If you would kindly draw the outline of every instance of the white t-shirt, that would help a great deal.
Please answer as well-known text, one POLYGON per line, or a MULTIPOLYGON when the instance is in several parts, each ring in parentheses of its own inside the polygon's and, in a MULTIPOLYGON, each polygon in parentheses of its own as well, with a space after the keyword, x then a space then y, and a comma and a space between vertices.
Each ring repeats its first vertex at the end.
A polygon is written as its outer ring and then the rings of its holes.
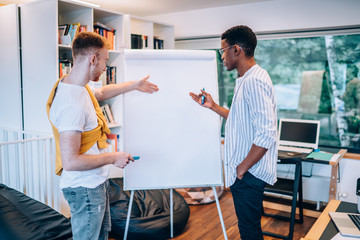
MULTIPOLYGON (((57 128, 59 133, 66 131, 77 131, 81 132, 89 131, 97 127, 98 125, 95 109, 91 100, 90 96, 85 87, 83 87, 76 85, 59 82, 55 96, 49 114, 51 123, 57 128)), ((71 187, 72 188, 79 187, 94 188, 105 182, 109 174, 109 166, 105 164, 105 166, 91 170, 81 171, 67 171, 63 169, 60 179, 60 189, 71 187)), ((84 154, 91 155, 96 155, 106 151, 98 148, 97 143, 96 143, 84 154)))

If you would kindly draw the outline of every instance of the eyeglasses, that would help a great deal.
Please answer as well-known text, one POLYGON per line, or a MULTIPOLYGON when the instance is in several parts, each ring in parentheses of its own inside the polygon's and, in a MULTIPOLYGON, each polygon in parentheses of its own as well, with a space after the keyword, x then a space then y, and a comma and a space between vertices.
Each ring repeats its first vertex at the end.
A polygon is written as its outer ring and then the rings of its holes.
POLYGON ((234 45, 232 45, 228 47, 221 49, 219 49, 219 52, 221 56, 224 54, 225 50, 226 50, 236 45, 235 43, 234 45))

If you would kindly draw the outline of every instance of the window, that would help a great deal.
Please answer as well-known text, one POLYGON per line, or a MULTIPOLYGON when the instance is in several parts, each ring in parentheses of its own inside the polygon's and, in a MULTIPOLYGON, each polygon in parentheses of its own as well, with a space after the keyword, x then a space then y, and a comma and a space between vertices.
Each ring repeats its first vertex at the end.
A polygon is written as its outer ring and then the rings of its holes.
MULTIPOLYGON (((331 35, 312 37, 303 37, 266 40, 259 40, 255 53, 256 62, 262 67, 268 71, 274 85, 278 106, 278 117, 305 119, 321 121, 320 139, 319 146, 329 146, 339 148, 347 148, 352 152, 360 152, 360 77, 359 73, 360 63, 360 33, 350 35, 331 35)), ((218 55, 219 62, 218 66, 220 105, 230 107, 232 100, 234 87, 237 76, 236 70, 229 72, 222 66, 220 55, 218 55)))

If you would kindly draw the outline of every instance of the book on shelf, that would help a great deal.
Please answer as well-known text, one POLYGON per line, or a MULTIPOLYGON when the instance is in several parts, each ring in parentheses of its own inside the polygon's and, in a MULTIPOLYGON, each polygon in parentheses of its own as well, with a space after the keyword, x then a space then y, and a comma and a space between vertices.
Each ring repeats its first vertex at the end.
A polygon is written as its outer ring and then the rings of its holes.
POLYGON ((111 123, 109 122, 109 118, 108 117, 104 106, 101 106, 101 109, 107 124, 111 123))
POLYGON ((58 28, 60 36, 63 36, 68 34, 68 32, 69 24, 62 24, 64 25, 59 25, 58 28))
POLYGON ((112 134, 107 134, 108 151, 109 152, 118 152, 119 150, 119 134, 118 134, 110 133, 112 134))
POLYGON ((107 42, 108 40, 110 50, 115 50, 115 41, 116 37, 115 36, 116 30, 106 25, 99 22, 95 22, 94 25, 94 32, 95 32, 107 39, 107 42))
POLYGON ((114 66, 108 66, 107 69, 107 78, 106 83, 109 84, 115 84, 116 82, 116 67, 114 66))
POLYGON ((72 24, 63 24, 58 26, 59 42, 59 44, 70 45, 72 41, 75 38, 76 34, 80 32, 80 28, 82 32, 83 31, 86 31, 86 26, 80 25, 80 23, 74 23, 72 24))
POLYGON ((154 49, 164 49, 164 40, 159 39, 155 37, 154 40, 154 49))
POLYGON ((68 24, 62 24, 64 25, 60 25, 58 26, 59 42, 57 43, 61 44, 65 44, 66 45, 70 44, 70 35, 68 35, 70 25, 68 24))
POLYGON ((111 124, 109 123, 113 124, 115 123, 112 113, 108 104, 105 104, 101 106, 102 111, 104 116, 107 123, 107 124, 111 124))
POLYGON ((71 24, 63 24, 58 26, 59 42, 59 44, 70 45, 72 41, 75 37, 77 33, 81 32, 86 31, 87 27, 88 26, 82 25, 79 24, 81 23, 75 23, 71 24))
POLYGON ((105 104, 104 107, 105 107, 105 111, 106 111, 109 118, 109 122, 111 123, 115 123, 113 116, 113 115, 108 104, 105 104))
POLYGON ((94 28, 100 28, 110 31, 114 30, 108 26, 97 21, 98 22, 94 22, 94 28))
POLYGON ((148 36, 144 35, 135 34, 131 34, 131 49, 141 49, 148 48, 148 36))
POLYGON ((59 78, 60 78, 70 73, 72 66, 72 62, 68 60, 60 60, 59 65, 59 78))
POLYGON ((87 26, 85 25, 80 25, 79 28, 79 32, 78 30, 79 34, 81 32, 86 32, 87 30, 87 26))
POLYGON ((71 27, 69 31, 70 36, 71 40, 71 43, 72 41, 75 37, 75 36, 79 31, 80 23, 75 23, 77 24, 71 24, 71 27))
POLYGON ((145 35, 142 36, 143 44, 144 48, 148 48, 148 36, 143 36, 145 35))
POLYGON ((65 34, 67 27, 66 25, 59 25, 58 28, 58 43, 61 44, 62 44, 61 37, 63 37, 65 34))

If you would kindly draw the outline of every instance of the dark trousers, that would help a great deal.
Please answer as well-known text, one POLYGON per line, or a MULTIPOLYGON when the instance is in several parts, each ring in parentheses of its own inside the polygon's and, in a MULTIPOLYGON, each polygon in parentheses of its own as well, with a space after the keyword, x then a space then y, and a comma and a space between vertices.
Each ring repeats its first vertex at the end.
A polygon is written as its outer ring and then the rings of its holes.
POLYGON ((262 240, 263 236, 261 228, 261 223, 263 200, 263 196, 264 192, 265 182, 255 177, 247 171, 241 180, 237 178, 234 184, 230 188, 233 198, 236 213, 238 220, 238 226, 241 237, 241 239, 246 240, 262 240))

